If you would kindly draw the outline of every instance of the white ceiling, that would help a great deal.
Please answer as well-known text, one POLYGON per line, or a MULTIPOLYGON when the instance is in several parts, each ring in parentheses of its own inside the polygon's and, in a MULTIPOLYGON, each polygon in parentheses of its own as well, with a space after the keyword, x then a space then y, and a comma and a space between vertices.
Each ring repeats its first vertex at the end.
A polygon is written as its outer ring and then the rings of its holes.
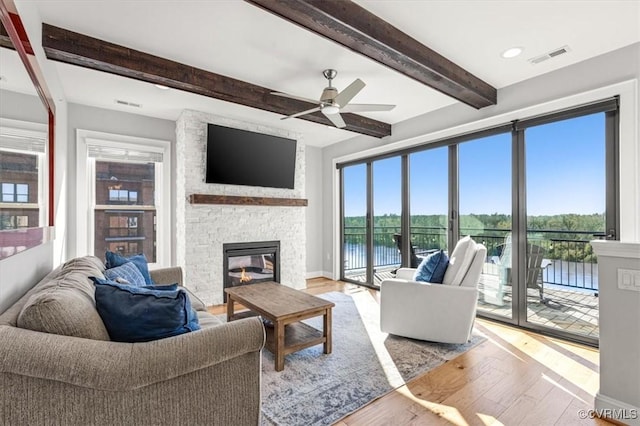
MULTIPOLYGON (((321 73, 324 68, 335 68, 339 73, 333 84, 340 90, 358 77, 368 84, 352 102, 397 104, 393 111, 361 114, 393 124, 457 102, 409 78, 241 0, 190 1, 102 0, 35 0, 42 21, 57 26, 279 91, 314 99, 318 98, 327 83, 321 73)), ((640 41, 640 0, 535 1, 431 0, 356 0, 361 5, 498 89, 640 41), (571 52, 536 65, 529 64, 528 59, 566 45, 571 52), (524 47, 523 55, 508 60, 500 57, 501 52, 512 46, 524 47)), ((308 145, 324 146, 353 137, 354 133, 296 119, 281 121, 280 115, 174 90, 161 91, 150 84, 65 64, 56 63, 67 101, 173 120, 185 109, 195 109, 300 132, 308 145), (115 98, 141 104, 141 108, 125 107, 115 104, 115 98)))

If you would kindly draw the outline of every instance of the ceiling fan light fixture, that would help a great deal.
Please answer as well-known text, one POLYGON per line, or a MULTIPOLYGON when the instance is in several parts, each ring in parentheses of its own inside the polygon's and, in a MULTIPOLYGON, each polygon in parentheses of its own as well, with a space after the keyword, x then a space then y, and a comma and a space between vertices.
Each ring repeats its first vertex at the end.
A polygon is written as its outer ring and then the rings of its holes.
POLYGON ((520 55, 524 49, 521 47, 512 47, 502 52, 501 57, 507 59, 514 58, 520 55))
POLYGON ((332 105, 327 105, 322 108, 322 112, 325 114, 331 115, 339 113, 340 109, 338 106, 332 105))
POLYGON ((396 105, 366 104, 350 104, 350 102, 365 86, 364 82, 358 78, 340 92, 331 84, 331 80, 337 75, 337 71, 331 69, 327 69, 322 73, 328 81, 328 87, 325 87, 318 101, 311 100, 283 93, 271 92, 272 95, 281 96, 311 103, 316 103, 317 107, 286 116, 281 118, 282 120, 301 116, 319 111, 332 123, 334 127, 340 129, 348 127, 340 113, 341 110, 350 113, 355 111, 359 112, 376 111, 388 111, 394 108, 396 105))

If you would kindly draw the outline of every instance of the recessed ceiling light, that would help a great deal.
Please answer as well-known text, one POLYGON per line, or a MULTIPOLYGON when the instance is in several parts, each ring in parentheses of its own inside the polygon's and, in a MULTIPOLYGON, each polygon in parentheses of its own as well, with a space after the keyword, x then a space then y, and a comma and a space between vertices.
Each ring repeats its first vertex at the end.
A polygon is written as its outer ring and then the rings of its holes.
POLYGON ((169 87, 159 84, 154 84, 155 87, 161 90, 169 90, 169 87))
POLYGON ((523 49, 522 47, 512 47, 502 52, 501 57, 507 59, 516 57, 522 53, 523 49))

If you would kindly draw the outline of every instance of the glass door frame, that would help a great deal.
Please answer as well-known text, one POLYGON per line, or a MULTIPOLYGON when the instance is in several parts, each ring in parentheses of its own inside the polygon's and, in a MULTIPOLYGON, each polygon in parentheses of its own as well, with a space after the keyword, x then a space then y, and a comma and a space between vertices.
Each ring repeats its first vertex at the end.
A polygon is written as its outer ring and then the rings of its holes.
MULTIPOLYGON (((605 214, 607 239, 617 239, 620 234, 619 208, 620 204, 619 187, 619 96, 614 96, 587 104, 512 122, 490 128, 365 158, 335 164, 339 170, 340 188, 340 279, 377 289, 373 284, 373 236, 372 161, 397 156, 401 156, 402 189, 402 202, 401 223, 402 235, 410 236, 410 165, 408 154, 444 146, 449 147, 449 211, 448 244, 451 249, 459 238, 458 144, 509 131, 512 136, 512 272, 513 290, 512 319, 479 311, 478 316, 525 328, 536 332, 591 345, 598 345, 597 340, 532 323, 527 321, 527 294, 525 290, 527 234, 525 165, 525 128, 600 112, 605 112, 605 147, 606 205, 605 214), (367 164, 367 210, 366 222, 367 228, 367 284, 344 278, 344 168, 356 164, 367 164)), ((402 238, 402 266, 409 265, 410 238, 402 238)))
POLYGON ((373 199, 372 195, 373 183, 373 179, 372 162, 366 162, 366 202, 365 225, 365 251, 366 257, 365 278, 365 282, 358 281, 345 277, 345 258, 344 247, 345 243, 344 228, 345 224, 344 219, 345 206, 344 175, 344 167, 339 169, 340 195, 339 217, 340 225, 340 250, 339 252, 340 266, 339 270, 340 280, 351 283, 375 289, 379 289, 372 284, 374 280, 373 265, 374 261, 373 256, 373 221, 370 214, 373 210, 373 199))
MULTIPOLYGON (((339 167, 340 199, 339 213, 340 229, 340 250, 339 254, 340 262, 340 268, 339 273, 341 281, 349 282, 355 284, 379 290, 379 286, 375 285, 374 269, 375 265, 374 246, 374 235, 375 229, 374 216, 373 161, 396 157, 400 157, 401 177, 401 228, 403 235, 409 224, 407 217, 409 213, 408 204, 409 197, 408 174, 408 154, 394 155, 383 156, 374 160, 363 162, 357 162, 349 165, 366 164, 366 201, 365 228, 365 241, 366 261, 365 282, 350 279, 345 276, 345 259, 344 246, 345 242, 344 229, 345 196, 344 185, 344 168, 349 166, 339 167)), ((404 237, 402 240, 403 249, 401 251, 402 255, 401 266, 405 266, 409 264, 409 248, 410 241, 404 237)))
POLYGON ((539 333, 594 346, 598 346, 598 339, 547 327, 528 320, 526 278, 526 253, 528 241, 527 230, 526 182, 525 131, 529 127, 561 121, 597 113, 605 113, 605 239, 617 240, 620 233, 619 208, 620 204, 619 195, 619 98, 616 97, 529 119, 514 122, 513 137, 514 192, 513 237, 513 258, 517 265, 513 268, 515 285, 513 289, 514 295, 513 315, 516 325, 539 333))

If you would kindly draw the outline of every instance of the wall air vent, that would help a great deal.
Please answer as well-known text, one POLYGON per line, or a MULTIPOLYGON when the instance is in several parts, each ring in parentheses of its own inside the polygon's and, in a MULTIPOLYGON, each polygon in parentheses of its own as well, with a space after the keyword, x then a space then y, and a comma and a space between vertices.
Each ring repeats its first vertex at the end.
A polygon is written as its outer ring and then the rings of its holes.
POLYGON ((133 107, 137 108, 141 108, 142 106, 142 105, 137 103, 121 100, 117 99, 116 98, 115 103, 120 105, 133 107))
POLYGON ((565 46, 558 48, 552 50, 542 55, 532 58, 528 60, 531 64, 537 64, 569 52, 571 51, 570 47, 565 45, 565 46))

